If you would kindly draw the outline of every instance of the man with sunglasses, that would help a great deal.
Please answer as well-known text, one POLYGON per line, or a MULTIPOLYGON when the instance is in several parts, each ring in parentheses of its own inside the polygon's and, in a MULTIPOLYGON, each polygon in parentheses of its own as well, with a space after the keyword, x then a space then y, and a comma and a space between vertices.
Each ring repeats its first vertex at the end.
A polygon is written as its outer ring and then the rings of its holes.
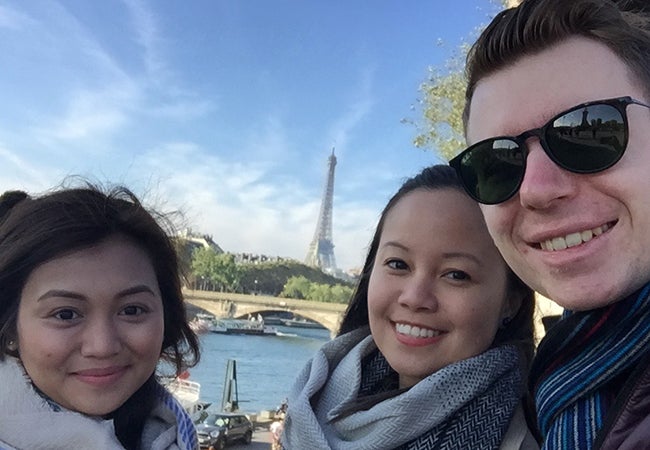
MULTIPOLYGON (((465 130, 469 147, 450 162, 461 178, 468 193, 480 203, 490 233, 507 262, 528 285, 565 308, 563 319, 550 329, 540 345, 531 372, 530 386, 535 397, 539 426, 546 449, 645 449, 650 447, 650 12, 633 12, 631 2, 602 0, 524 0, 522 4, 497 16, 479 38, 468 55, 465 130)), ((650 7, 647 2, 636 2, 636 7, 650 7)))

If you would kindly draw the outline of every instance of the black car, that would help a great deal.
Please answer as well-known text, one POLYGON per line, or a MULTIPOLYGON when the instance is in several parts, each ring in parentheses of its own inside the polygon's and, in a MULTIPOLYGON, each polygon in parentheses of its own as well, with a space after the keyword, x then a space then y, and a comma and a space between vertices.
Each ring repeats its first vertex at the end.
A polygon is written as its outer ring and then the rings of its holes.
POLYGON ((244 414, 230 413, 212 413, 196 424, 199 443, 201 448, 208 448, 212 445, 215 450, 220 450, 224 449, 227 443, 240 440, 247 444, 251 443, 253 432, 253 424, 244 414))

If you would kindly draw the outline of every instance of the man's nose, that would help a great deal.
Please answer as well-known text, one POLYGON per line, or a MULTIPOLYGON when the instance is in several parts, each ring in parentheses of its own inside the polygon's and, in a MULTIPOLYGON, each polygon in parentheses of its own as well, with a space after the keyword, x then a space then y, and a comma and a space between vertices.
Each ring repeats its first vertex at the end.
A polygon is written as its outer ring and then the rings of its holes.
POLYGON ((575 179, 577 175, 563 169, 553 162, 543 149, 539 139, 531 137, 526 143, 528 150, 525 173, 519 191, 519 199, 522 206, 529 209, 544 209, 552 205, 554 201, 571 196, 575 189, 575 179))

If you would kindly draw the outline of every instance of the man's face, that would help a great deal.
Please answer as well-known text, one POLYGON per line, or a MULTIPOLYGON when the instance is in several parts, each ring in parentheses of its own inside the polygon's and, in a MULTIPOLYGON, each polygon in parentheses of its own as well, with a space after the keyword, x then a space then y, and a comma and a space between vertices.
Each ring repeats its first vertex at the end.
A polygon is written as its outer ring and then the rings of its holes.
MULTIPOLYGON (((627 149, 621 160, 611 168, 596 174, 574 174, 555 165, 544 152, 536 137, 527 141, 529 151, 524 179, 517 195, 499 205, 480 205, 491 235, 507 262, 521 278, 535 290, 571 310, 589 310, 617 301, 646 283, 650 276, 650 110, 637 104, 626 107, 630 131, 627 149), (577 233, 594 238, 564 249, 549 249, 549 242, 558 242, 577 233)), ((647 104, 649 99, 623 63, 608 47, 591 40, 577 36, 536 55, 523 58, 515 64, 479 81, 472 99, 467 133, 470 144, 499 135, 517 135, 527 130, 541 126, 558 113, 584 102, 628 95, 647 104)))

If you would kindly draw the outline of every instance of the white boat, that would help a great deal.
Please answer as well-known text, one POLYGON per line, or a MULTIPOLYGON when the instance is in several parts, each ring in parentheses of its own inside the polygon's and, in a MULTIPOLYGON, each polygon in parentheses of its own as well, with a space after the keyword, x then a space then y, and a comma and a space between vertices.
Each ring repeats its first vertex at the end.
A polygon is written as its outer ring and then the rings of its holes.
POLYGON ((265 325, 263 320, 230 319, 215 319, 209 329, 212 333, 229 334, 260 335, 278 335, 278 330, 272 326, 265 325))
POLYGON ((214 316, 208 318, 199 316, 207 316, 202 314, 198 314, 188 323, 190 328, 197 334, 203 334, 209 332, 210 326, 214 320, 214 316))
POLYGON ((310 320, 294 318, 295 319, 281 319, 282 324, 289 327, 303 328, 318 329, 325 329, 325 327, 318 323, 310 320))
POLYGON ((200 401, 200 383, 196 382, 180 377, 176 377, 165 383, 163 383, 165 387, 178 401, 181 405, 188 413, 193 420, 200 418, 201 412, 210 405, 200 401))

